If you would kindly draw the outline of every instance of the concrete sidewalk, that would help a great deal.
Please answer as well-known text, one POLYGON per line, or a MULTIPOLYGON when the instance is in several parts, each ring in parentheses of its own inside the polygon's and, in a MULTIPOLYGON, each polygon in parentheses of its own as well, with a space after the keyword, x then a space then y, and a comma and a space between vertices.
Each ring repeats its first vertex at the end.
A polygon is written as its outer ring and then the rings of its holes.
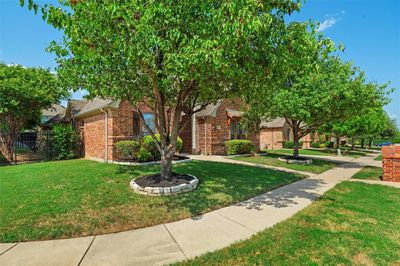
POLYGON ((365 165, 369 164, 374 156, 365 156, 345 163, 323 173, 288 185, 237 204, 208 213, 201 216, 161 225, 118 233, 88 237, 59 240, 28 242, 13 244, 0 244, 0 265, 124 265, 161 265, 186 259, 227 246, 237 241, 251 237, 252 235, 288 218, 310 204, 328 190, 344 180, 348 179, 365 165))

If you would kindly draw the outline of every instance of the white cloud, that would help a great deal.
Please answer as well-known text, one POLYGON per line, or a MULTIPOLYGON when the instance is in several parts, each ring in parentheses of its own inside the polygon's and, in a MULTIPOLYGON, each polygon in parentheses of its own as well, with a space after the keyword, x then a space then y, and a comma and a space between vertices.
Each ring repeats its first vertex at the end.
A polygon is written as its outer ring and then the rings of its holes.
POLYGON ((334 25, 342 19, 341 17, 345 15, 346 13, 345 9, 340 11, 335 13, 329 13, 324 15, 325 20, 321 23, 317 29, 318 32, 323 31, 334 26, 334 25))
POLYGON ((338 21, 338 19, 333 17, 331 18, 325 19, 319 26, 317 30, 318 32, 323 31, 335 25, 338 21))

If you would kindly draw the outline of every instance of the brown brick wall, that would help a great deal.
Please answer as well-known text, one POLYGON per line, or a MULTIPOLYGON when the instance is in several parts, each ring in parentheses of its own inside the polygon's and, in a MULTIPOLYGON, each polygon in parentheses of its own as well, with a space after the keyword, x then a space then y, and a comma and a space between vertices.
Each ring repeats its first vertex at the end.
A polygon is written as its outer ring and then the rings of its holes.
POLYGON ((282 143, 284 139, 283 134, 283 128, 262 128, 260 132, 260 148, 263 149, 279 149, 283 148, 282 143))
POLYGON ((105 113, 99 113, 94 115, 87 117, 83 119, 84 123, 83 134, 84 149, 84 153, 85 157, 91 157, 101 159, 105 159, 105 113))
MULTIPOLYGON (((195 153, 198 153, 212 155, 219 155, 226 154, 225 147, 225 142, 230 140, 230 125, 228 125, 228 120, 229 118, 226 112, 226 109, 240 110, 240 102, 238 101, 224 100, 219 107, 216 114, 216 117, 196 118, 197 127, 196 138, 196 149, 195 153)), ((260 134, 249 134, 246 139, 252 140, 256 146, 258 150, 260 146, 260 134)))
MULTIPOLYGON (((196 150, 192 151, 192 122, 188 123, 181 135, 184 145, 183 152, 188 153, 199 153, 212 155, 219 154, 225 154, 225 142, 230 139, 230 130, 226 109, 240 110, 240 102, 236 101, 224 100, 219 107, 215 117, 200 118, 196 118, 197 129, 196 132, 196 150)), ((118 153, 115 145, 118 141, 132 139, 133 137, 133 114, 136 110, 128 101, 123 101, 117 110, 108 110, 108 160, 117 160, 123 157, 118 153)), ((85 157, 94 157, 100 159, 104 159, 105 147, 105 131, 104 127, 105 121, 105 113, 98 113, 89 116, 83 119, 84 123, 83 132, 84 151, 85 157)), ((259 134, 248 134, 247 139, 252 140, 258 149, 267 147, 269 149, 277 149, 282 148, 283 134, 283 129, 263 129, 259 134)), ((142 103, 138 105, 142 112, 153 112, 148 106, 142 103)), ((309 142, 305 142, 305 147, 309 147, 309 142)))
POLYGON ((208 118, 196 118, 197 125, 196 140, 196 153, 207 154, 211 154, 212 139, 211 137, 212 119, 208 118))
MULTIPOLYGON (((182 138, 183 143, 183 147, 182 152, 185 153, 192 153, 192 121, 189 121, 185 128, 183 130, 181 134, 180 135, 181 140, 182 138)), ((182 117, 182 122, 185 118, 186 117, 182 117)))
MULTIPOLYGON (((128 102, 123 100, 117 110, 107 109, 108 115, 108 160, 116 160, 122 157, 121 155, 117 153, 116 146, 115 144, 119 141, 132 139, 133 131, 133 113, 136 109, 128 102)), ((86 157, 96 158, 104 161, 105 155, 105 115, 104 111, 99 113, 91 114, 86 117, 78 119, 79 123, 84 122, 84 126, 81 128, 82 132, 84 155, 86 157)), ((143 104, 138 104, 143 112, 151 112, 150 108, 143 104)))
POLYGON ((382 158, 383 176, 383 180, 386 181, 400 182, 400 145, 391 145, 389 146, 383 146, 382 149, 382 158))

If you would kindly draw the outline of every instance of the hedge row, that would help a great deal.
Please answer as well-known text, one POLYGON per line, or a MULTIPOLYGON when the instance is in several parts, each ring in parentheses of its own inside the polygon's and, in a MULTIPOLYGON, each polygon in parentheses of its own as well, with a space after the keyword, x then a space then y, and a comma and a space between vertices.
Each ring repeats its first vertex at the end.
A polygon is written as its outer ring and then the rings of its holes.
MULTIPOLYGON (((118 153, 119 152, 130 159, 139 161, 140 162, 146 162, 151 161, 160 160, 161 155, 152 136, 149 135, 142 138, 140 142, 133 140, 119 141, 116 145, 118 153)), ((183 141, 179 136, 177 140, 177 145, 176 149, 178 152, 182 150, 183 146, 183 141)), ((160 141, 160 135, 156 133, 156 138, 160 141)))
MULTIPOLYGON (((283 144, 283 148, 288 149, 293 149, 294 147, 294 142, 292 141, 284 141, 283 144)), ((301 141, 299 141, 299 147, 300 149, 303 145, 303 142, 301 141)))
POLYGON ((249 140, 231 140, 225 142, 226 151, 228 155, 244 154, 248 154, 254 152, 255 150, 256 149, 254 144, 249 140))

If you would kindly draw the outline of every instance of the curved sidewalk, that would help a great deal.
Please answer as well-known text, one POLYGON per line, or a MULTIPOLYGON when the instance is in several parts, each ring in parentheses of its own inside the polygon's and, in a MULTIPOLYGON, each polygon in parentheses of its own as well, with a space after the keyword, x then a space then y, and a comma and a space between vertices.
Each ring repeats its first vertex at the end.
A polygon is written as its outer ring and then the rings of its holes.
POLYGON ((285 186, 232 206, 227 207, 196 217, 175 222, 113 234, 67 239, 17 243, 19 244, 0 244, 0 265, 142 265, 162 265, 186 259, 227 246, 235 242, 249 237, 290 217, 308 205, 337 184, 348 179, 355 173, 373 160, 373 156, 365 156, 340 165, 319 175, 314 175, 308 178, 285 186))

